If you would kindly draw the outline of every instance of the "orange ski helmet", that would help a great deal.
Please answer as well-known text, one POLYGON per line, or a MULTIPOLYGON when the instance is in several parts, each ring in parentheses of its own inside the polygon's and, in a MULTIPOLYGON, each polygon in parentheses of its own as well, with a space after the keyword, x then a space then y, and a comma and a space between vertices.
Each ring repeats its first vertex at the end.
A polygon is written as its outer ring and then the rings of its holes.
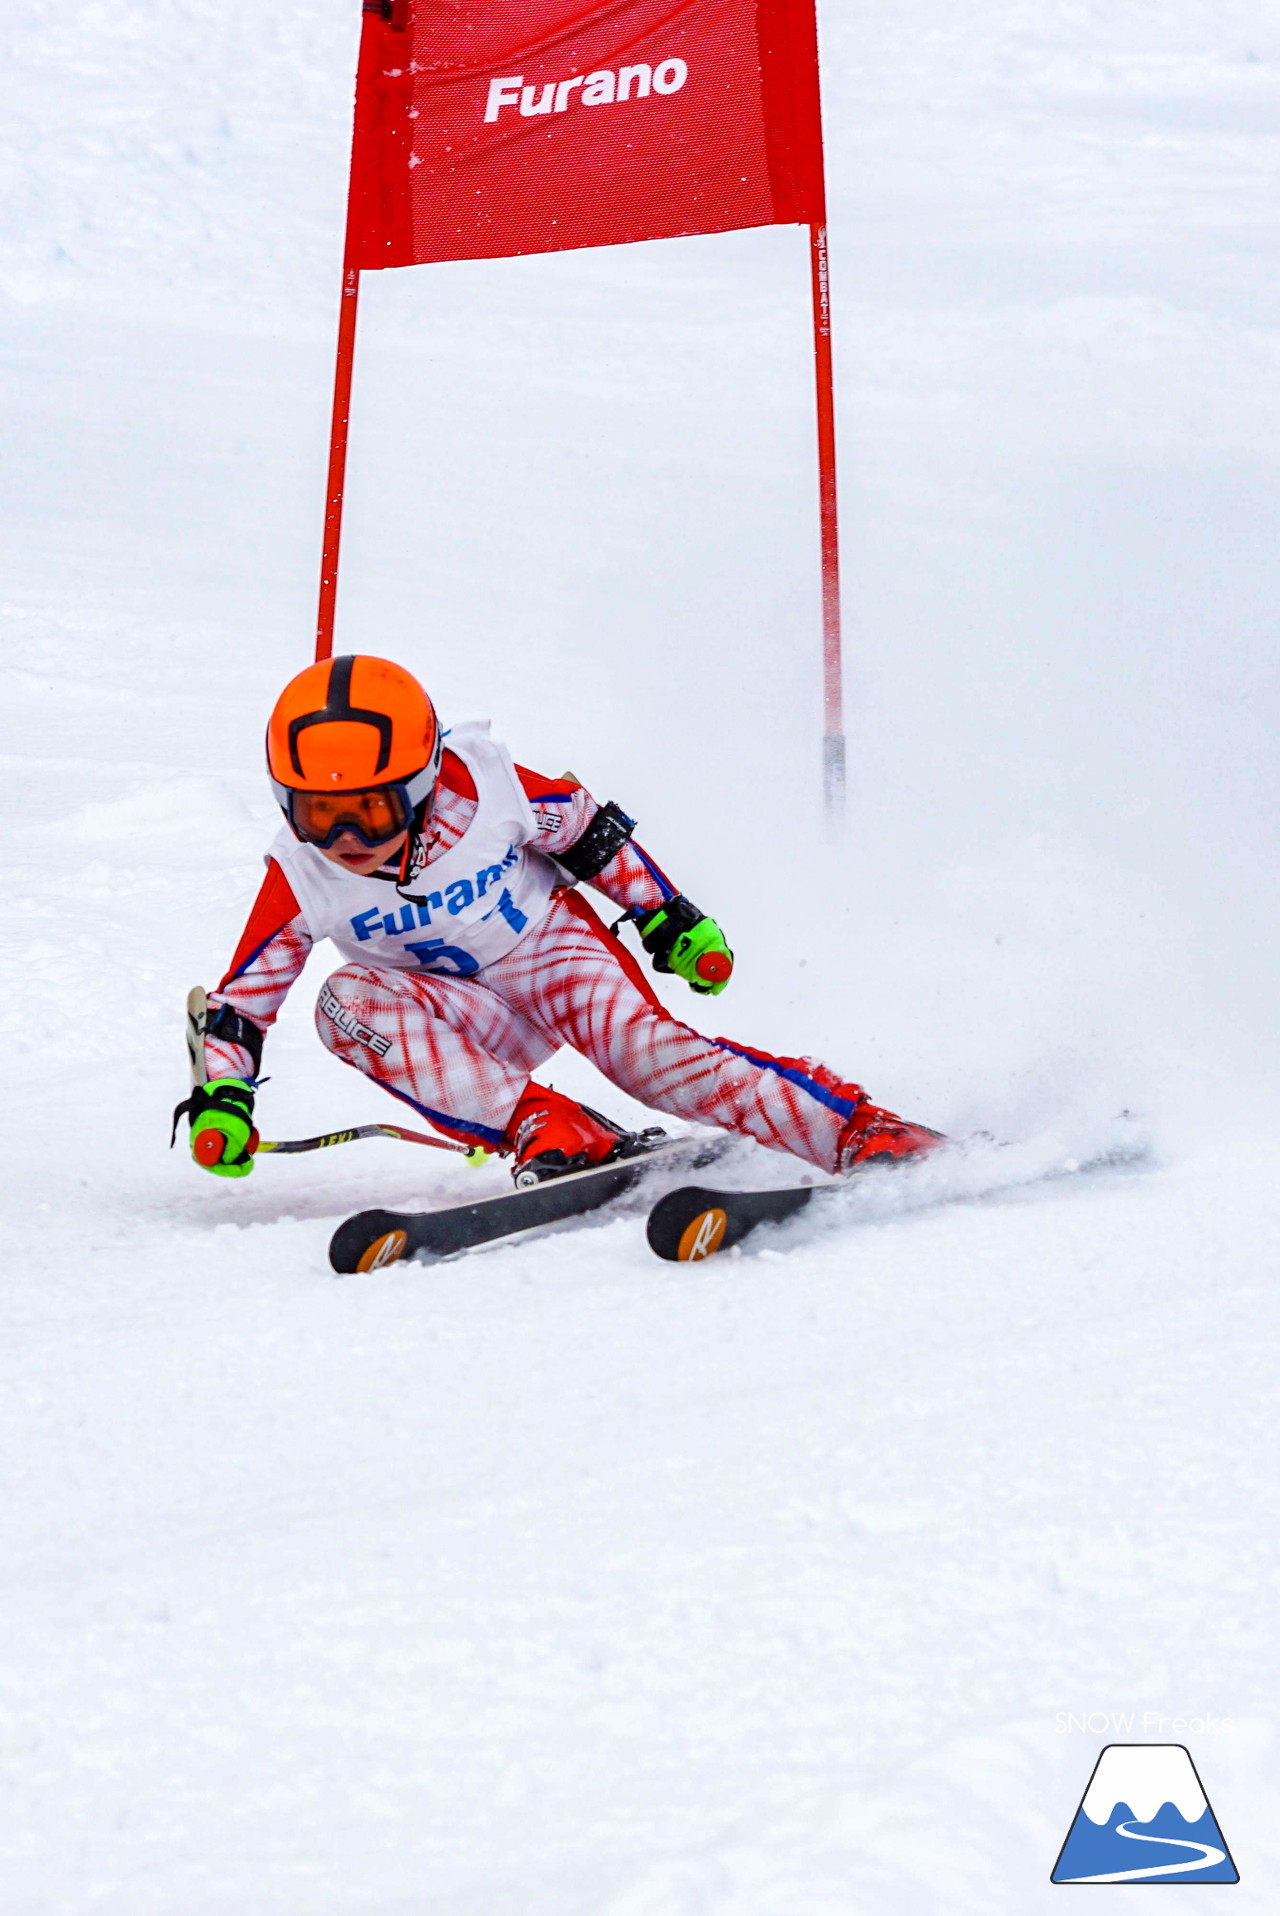
POLYGON ((296 836, 323 847, 349 828, 370 846, 392 839, 416 821, 420 826, 431 807, 440 768, 442 737, 434 707, 423 688, 406 669, 370 655, 346 655, 311 665, 290 681, 276 702, 267 730, 267 765, 275 794, 296 836))

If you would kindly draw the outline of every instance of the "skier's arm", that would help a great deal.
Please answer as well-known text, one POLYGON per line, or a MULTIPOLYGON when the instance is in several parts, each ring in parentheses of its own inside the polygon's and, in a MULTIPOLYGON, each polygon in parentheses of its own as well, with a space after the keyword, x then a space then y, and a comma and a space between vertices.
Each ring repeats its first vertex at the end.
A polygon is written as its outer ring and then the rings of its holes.
POLYGON ((303 968, 313 940, 281 866, 269 859, 267 873, 229 967, 217 990, 209 994, 205 1054, 209 1079, 234 1078, 254 1082, 260 1066, 263 1035, 272 1026, 288 992, 303 968))
POLYGON ((540 828, 533 842, 559 860, 576 877, 593 885, 635 921, 657 971, 678 974, 702 995, 718 995, 728 983, 734 960, 718 924, 681 895, 632 837, 633 823, 615 802, 600 806, 575 780, 546 780, 522 767, 516 767, 540 828))
POLYGON ((629 835, 630 822, 616 805, 601 806, 583 786, 568 778, 550 779, 517 765, 517 772, 535 813, 538 829, 533 845, 574 869, 574 861, 563 856, 577 846, 586 856, 586 865, 595 867, 584 880, 622 908, 651 913, 676 894, 676 888, 629 835))

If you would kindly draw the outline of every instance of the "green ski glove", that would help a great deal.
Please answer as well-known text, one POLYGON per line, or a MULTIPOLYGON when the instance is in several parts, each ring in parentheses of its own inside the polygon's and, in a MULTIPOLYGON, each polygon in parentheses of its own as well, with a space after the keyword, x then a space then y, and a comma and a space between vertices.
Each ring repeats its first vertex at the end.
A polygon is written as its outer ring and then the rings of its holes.
POLYGON ((655 971, 678 974, 700 995, 718 995, 726 988, 733 970, 733 955, 718 924, 681 895, 676 895, 646 919, 642 914, 637 921, 642 943, 652 957, 655 971))
POLYGON ((259 1134, 252 1124, 254 1089, 248 1082, 234 1078, 223 1078, 194 1088, 189 1099, 177 1107, 174 1114, 174 1132, 179 1118, 184 1112, 189 1116, 191 1152, 195 1163, 217 1176, 241 1178, 251 1174, 259 1134))

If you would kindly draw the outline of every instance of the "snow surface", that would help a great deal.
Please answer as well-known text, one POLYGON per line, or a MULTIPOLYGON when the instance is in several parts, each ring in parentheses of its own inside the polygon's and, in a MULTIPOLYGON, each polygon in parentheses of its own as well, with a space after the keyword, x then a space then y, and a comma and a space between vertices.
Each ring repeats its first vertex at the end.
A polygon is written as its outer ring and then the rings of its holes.
MULTIPOLYGON (((0 1905, 23 1916, 1006 1916, 1055 1907, 1048 1875, 1103 1742, 1186 1740, 1242 1874, 1233 1909, 1276 1908, 1276 1677, 1277 859, 1280 21, 1263 0, 915 0, 824 9, 849 656, 850 827, 838 846, 819 827, 816 531, 804 236, 787 230, 371 278, 363 300, 339 637, 417 665, 450 716, 489 715, 528 763, 578 774, 639 813, 644 841, 728 927, 740 967, 709 1028, 841 1063, 885 1102, 953 1130, 1009 1137, 1013 1156, 931 1208, 873 1207, 690 1272, 654 1262, 632 1215, 443 1267, 336 1282, 324 1259, 333 1221, 359 1204, 442 1200, 461 1173, 393 1144, 270 1163, 230 1190, 163 1148, 182 1081, 181 1002, 230 951, 273 819, 258 755, 269 699, 310 653, 357 8, 234 0, 70 0, 4 20, 0 369, 3 378, 6 1273, 1 1344, 0 1905), (1125 1108, 1152 1131, 1146 1167, 1032 1184, 1022 1178, 1095 1151, 1125 1108)), ((262 1120, 277 1135, 377 1117, 379 1096, 319 1050, 301 989, 271 1043, 262 1120)), ((554 1077, 623 1116, 633 1109, 569 1057, 554 1077)))

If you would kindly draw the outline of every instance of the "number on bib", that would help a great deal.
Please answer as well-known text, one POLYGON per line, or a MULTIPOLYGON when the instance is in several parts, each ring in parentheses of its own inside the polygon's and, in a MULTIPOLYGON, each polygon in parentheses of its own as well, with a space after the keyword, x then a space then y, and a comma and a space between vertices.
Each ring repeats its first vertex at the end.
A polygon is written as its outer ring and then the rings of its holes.
POLYGON ((448 944, 441 937, 419 942, 406 943, 405 949, 415 954, 421 967, 425 970, 461 977, 470 976, 476 973, 480 968, 476 960, 466 951, 448 944))

